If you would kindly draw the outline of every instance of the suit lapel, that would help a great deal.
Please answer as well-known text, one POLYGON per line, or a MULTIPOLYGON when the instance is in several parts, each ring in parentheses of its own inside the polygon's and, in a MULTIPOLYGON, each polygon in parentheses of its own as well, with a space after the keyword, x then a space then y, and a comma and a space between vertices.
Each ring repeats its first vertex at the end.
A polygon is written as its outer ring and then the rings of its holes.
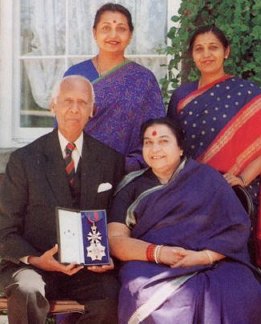
POLYGON ((97 152, 97 148, 94 144, 90 139, 88 135, 84 134, 84 141, 82 153, 81 172, 81 209, 89 208, 93 208, 97 195, 97 191, 98 187, 101 182, 102 178, 102 171, 100 158, 100 152, 97 152))
POLYGON ((72 199, 66 175, 64 162, 58 137, 57 130, 54 130, 47 139, 44 152, 45 155, 46 167, 43 168, 50 186, 51 191, 52 191, 54 196, 57 201, 57 206, 72 207, 72 199))

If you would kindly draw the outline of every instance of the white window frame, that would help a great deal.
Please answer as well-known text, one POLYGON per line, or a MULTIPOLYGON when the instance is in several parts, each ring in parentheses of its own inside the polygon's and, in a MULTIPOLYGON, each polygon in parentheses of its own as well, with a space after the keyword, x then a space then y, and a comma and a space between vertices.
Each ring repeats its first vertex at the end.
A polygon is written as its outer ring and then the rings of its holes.
MULTIPOLYGON (((15 92, 19 89, 20 81, 20 67, 19 62, 21 57, 19 57, 20 33, 19 28, 20 24, 19 20, 20 0, 0 0, 0 84, 0 148, 11 148, 20 147, 32 141, 36 138, 50 131, 50 128, 21 128, 19 124, 20 110, 19 111, 20 103, 16 101, 19 100, 19 96, 15 92)), ((170 19, 173 15, 177 15, 181 0, 166 0, 168 3, 168 25, 169 23, 168 30, 171 25, 171 21, 170 19)), ((85 60, 87 56, 83 55, 77 56, 72 54, 71 57, 81 57, 85 60)), ((140 57, 142 55, 130 55, 129 57, 140 57)), ((65 56, 68 60, 69 56, 65 52, 65 56)), ((52 56, 47 56, 44 58, 52 58, 52 56)), ((155 57, 158 55, 154 55, 151 57, 155 57)))

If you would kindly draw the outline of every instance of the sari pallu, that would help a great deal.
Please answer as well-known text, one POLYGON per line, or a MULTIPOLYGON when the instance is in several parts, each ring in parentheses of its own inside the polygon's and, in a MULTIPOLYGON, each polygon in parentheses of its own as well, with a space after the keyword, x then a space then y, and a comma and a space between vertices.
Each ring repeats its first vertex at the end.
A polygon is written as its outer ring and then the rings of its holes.
POLYGON ((229 76, 216 81, 207 86, 192 92, 179 102, 177 109, 180 119, 186 134, 187 149, 192 157, 202 162, 210 165, 222 172, 231 172, 237 174, 251 161, 261 154, 260 121, 261 123, 261 89, 248 81, 229 76))
POLYGON ((95 95, 95 117, 89 120, 85 128, 86 132, 95 138, 111 147, 126 156, 127 171, 138 169, 142 167, 144 163, 141 154, 141 147, 139 137, 140 127, 143 122, 151 118, 163 117, 165 114, 165 110, 160 90, 156 79, 152 72, 146 68, 134 62, 127 60, 102 76, 99 76, 91 60, 87 60, 71 67, 65 74, 65 76, 78 74, 88 78, 93 84, 95 95))
MULTIPOLYGON (((252 295, 248 296, 257 307, 256 299, 252 297, 258 294, 261 299, 261 288, 255 280, 251 269, 254 269, 249 262, 247 251, 247 243, 249 232, 249 219, 234 193, 224 180, 215 170, 191 160, 172 182, 166 185, 158 186, 155 191, 151 190, 148 195, 144 194, 137 204, 132 204, 134 210, 128 210, 127 223, 136 222, 132 230, 132 237, 156 244, 183 247, 187 249, 198 250, 209 249, 224 254, 234 261, 220 261, 217 266, 196 266, 188 268, 171 269, 170 267, 149 262, 131 261, 124 264, 120 272, 122 284, 119 301, 120 301, 119 310, 120 323, 184 323, 189 324, 196 323, 215 324, 220 323, 257 324, 261 314, 261 310, 253 316, 251 321, 245 321, 245 314, 239 322, 229 322, 233 318, 223 313, 225 308, 223 304, 237 307, 230 295, 225 293, 226 289, 221 283, 226 281, 225 275, 228 271, 237 272, 237 266, 242 269, 247 278, 240 278, 240 270, 237 279, 243 285, 255 287, 252 295), (203 305, 214 305, 218 310, 215 316, 203 314, 206 310, 203 305), (215 285, 216 280, 220 289, 209 290, 209 285, 215 285), (228 316, 228 322, 223 322, 219 318, 228 316), (198 308, 197 304, 201 300, 203 306, 198 308), (204 296, 202 300, 197 295, 204 296), (217 276, 214 275, 217 267, 217 276), (155 298, 158 303, 153 303, 155 298), (194 284, 198 282, 202 284, 194 284)), ((231 294, 237 294, 240 289, 236 284, 231 294)))

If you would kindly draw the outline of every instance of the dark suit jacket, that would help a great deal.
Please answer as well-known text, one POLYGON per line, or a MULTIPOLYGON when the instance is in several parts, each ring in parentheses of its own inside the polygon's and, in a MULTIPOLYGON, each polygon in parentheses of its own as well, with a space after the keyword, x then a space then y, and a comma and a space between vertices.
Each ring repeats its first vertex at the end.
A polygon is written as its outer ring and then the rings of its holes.
MULTIPOLYGON (((57 129, 50 133, 41 137, 32 143, 16 151, 10 156, 0 194, 0 255, 2 259, 7 260, 18 264, 21 257, 29 255, 39 255, 54 246, 57 241, 56 230, 55 207, 72 208, 72 200, 65 170, 65 166, 58 138, 57 129)), ((84 133, 84 140, 81 164, 81 209, 107 209, 114 190, 124 173, 124 158, 120 154, 84 133), (112 189, 101 193, 97 192, 99 184, 108 182, 112 185, 112 189)))

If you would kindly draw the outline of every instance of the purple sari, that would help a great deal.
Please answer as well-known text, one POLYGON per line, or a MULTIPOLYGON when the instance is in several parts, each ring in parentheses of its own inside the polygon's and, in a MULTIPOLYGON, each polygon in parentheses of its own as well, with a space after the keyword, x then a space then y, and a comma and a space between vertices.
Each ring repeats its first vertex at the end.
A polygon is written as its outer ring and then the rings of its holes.
POLYGON ((127 212, 127 223, 135 223, 132 230, 132 237, 156 244, 182 247, 186 249, 197 250, 209 249, 224 254, 227 258, 211 266, 196 266, 188 268, 171 268, 167 266, 150 262, 134 261, 126 262, 121 269, 120 275, 122 283, 119 301, 119 313, 120 323, 159 323, 170 324, 175 323, 198 324, 260 324, 261 314, 260 302, 261 298, 261 285, 254 276, 255 268, 250 264, 247 249, 247 243, 250 227, 250 223, 248 217, 233 191, 218 172, 206 165, 190 160, 174 179, 166 185, 158 186, 144 193, 141 199, 137 198, 138 203, 133 203, 127 212))
POLYGON ((161 117, 165 115, 165 110, 159 86, 155 77, 151 71, 140 65, 134 62, 128 61, 118 66, 103 76, 99 76, 91 60, 87 60, 71 67, 66 71, 65 76, 72 75, 81 75, 87 78, 93 83, 95 95, 96 107, 96 112, 94 117, 88 123, 85 130, 90 135, 126 156, 126 167, 128 171, 139 169, 143 166, 143 160, 141 154, 141 147, 139 137, 140 126, 145 121, 151 118, 161 117))

